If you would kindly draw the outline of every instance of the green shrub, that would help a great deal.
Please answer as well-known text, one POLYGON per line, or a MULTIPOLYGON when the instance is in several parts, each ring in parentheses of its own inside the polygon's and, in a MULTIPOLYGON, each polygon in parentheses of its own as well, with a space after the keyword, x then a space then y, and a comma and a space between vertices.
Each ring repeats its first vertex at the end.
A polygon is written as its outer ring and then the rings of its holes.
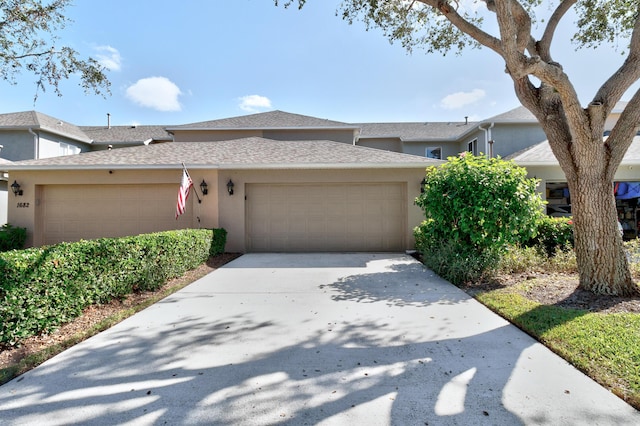
MULTIPOLYGON (((500 255, 510 245, 515 245, 530 239, 536 233, 536 223, 542 215, 543 202, 536 190, 537 180, 526 178, 526 170, 509 161, 466 153, 456 157, 450 157, 443 166, 428 168, 423 193, 416 200, 416 204, 424 210, 426 219, 415 231, 416 247, 424 259, 437 258, 444 270, 455 271, 466 263, 471 270, 466 279, 480 275, 497 265, 500 255)), ((465 274, 451 272, 451 276, 461 277, 451 281, 457 284, 465 274)))
POLYGON ((554 256, 558 250, 566 251, 573 247, 573 228, 569 218, 559 217, 551 217, 546 215, 541 217, 537 225, 537 230, 536 235, 525 242, 525 246, 530 247, 535 247, 543 253, 550 257, 554 256))
POLYGON ((506 274, 530 272, 534 272, 577 273, 577 268, 575 253, 573 250, 564 250, 558 249, 552 256, 548 256, 546 252, 537 247, 515 246, 511 246, 509 249, 502 253, 495 272, 506 274))
POLYGON ((442 246, 428 250, 421 250, 422 262, 442 278, 455 284, 461 284, 479 281, 490 276, 498 263, 499 259, 498 253, 494 251, 464 251, 457 245, 452 242, 443 242, 442 246))
POLYGON ((529 247, 511 246, 508 250, 504 251, 501 256, 496 269, 501 273, 507 274, 518 273, 543 269, 548 259, 546 255, 541 253, 536 247, 529 247))
POLYGON ((23 248, 27 238, 27 233, 26 228, 16 227, 9 224, 5 224, 0 227, 0 252, 19 249, 23 248))
POLYGON ((179 276, 203 263, 215 249, 223 253, 226 234, 224 230, 200 230, 170 231, 123 238, 101 239, 0 253, 0 345, 16 345, 22 339, 41 332, 49 331, 81 314, 82 310, 91 304, 104 303, 116 298, 121 298, 134 291, 155 290, 167 280, 179 276))
POLYGON ((215 230, 211 242, 211 246, 209 252, 210 255, 213 256, 224 253, 226 243, 227 231, 222 228, 215 230))
POLYGON ((635 279, 640 278, 640 239, 635 239, 624 242, 624 246, 627 257, 632 275, 635 279))

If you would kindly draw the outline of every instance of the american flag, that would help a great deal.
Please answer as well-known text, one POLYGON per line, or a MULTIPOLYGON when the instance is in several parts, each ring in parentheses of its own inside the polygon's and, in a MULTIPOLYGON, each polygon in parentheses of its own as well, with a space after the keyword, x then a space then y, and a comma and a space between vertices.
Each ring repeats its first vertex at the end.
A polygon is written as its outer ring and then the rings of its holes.
POLYGON ((189 175, 185 167, 183 167, 183 171, 181 183, 178 194, 176 210, 176 221, 180 215, 184 213, 186 207, 186 203, 190 192, 191 187, 193 186, 193 182, 189 175))

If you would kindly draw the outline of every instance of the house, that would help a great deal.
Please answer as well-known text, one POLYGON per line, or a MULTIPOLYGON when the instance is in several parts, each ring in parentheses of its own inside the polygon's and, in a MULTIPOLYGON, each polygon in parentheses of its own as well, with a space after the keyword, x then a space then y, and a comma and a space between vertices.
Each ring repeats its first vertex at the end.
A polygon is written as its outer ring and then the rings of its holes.
POLYGON ((398 251, 413 247, 412 228, 421 221, 421 213, 413 202, 420 190, 420 182, 428 165, 439 164, 437 160, 355 146, 359 130, 355 125, 278 111, 269 113, 175 126, 115 126, 79 128, 90 151, 80 155, 52 157, 19 161, 4 168, 10 171, 11 179, 20 185, 22 195, 14 196, 8 207, 8 222, 29 229, 28 244, 39 245, 89 238, 116 236, 187 227, 225 227, 229 232, 227 249, 235 251, 398 251), (192 194, 186 215, 174 217, 177 187, 182 171, 182 163, 186 164, 198 188, 200 183, 207 183, 207 195, 192 194), (233 196, 227 187, 228 182, 234 182, 233 196))
MULTIPOLYGON (((547 183, 563 183, 559 164, 550 160, 542 147, 546 138, 534 116, 521 106, 498 116, 478 122, 348 123, 277 111, 171 126, 110 126, 72 126, 42 114, 31 113, 31 125, 37 119, 40 127, 10 124, 9 114, 0 117, 0 144, 12 132, 54 134, 60 137, 61 129, 70 129, 61 143, 75 144, 82 153, 69 156, 42 156, 3 165, 24 195, 9 196, 7 221, 28 228, 28 244, 36 245, 189 227, 224 227, 229 231, 228 250, 241 252, 250 251, 392 251, 413 249, 413 229, 422 219, 422 212, 413 204, 426 168, 462 151, 513 158, 547 183), (175 219, 175 204, 183 163, 187 166, 195 185, 185 214, 175 219)), ((557 200, 557 213, 570 214, 557 200)), ((12 117, 27 122, 24 112, 12 117)), ((32 143, 23 137, 23 144, 32 143)))
POLYGON ((325 140, 276 140, 253 136, 232 140, 165 143, 84 153, 79 155, 22 161, 6 166, 12 179, 19 183, 23 195, 13 197, 8 210, 9 223, 28 228, 29 243, 36 246, 83 239, 128 235, 169 229, 199 227, 224 227, 228 232, 227 250, 240 252, 279 251, 402 251, 413 248, 413 228, 422 220, 422 211, 414 204, 426 167, 441 163, 437 160, 325 140), (177 192, 182 172, 182 162, 186 166, 196 187, 188 200, 186 213, 175 219, 177 192), (206 194, 199 186, 206 184, 206 194))

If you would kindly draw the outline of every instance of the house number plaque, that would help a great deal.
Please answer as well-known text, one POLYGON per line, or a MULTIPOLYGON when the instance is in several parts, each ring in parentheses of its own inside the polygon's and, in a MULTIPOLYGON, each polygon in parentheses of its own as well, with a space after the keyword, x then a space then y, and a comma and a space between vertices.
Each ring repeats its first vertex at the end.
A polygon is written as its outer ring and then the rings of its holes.
POLYGON ((31 203, 27 202, 20 202, 18 203, 17 204, 17 208, 29 208, 29 204, 31 203))

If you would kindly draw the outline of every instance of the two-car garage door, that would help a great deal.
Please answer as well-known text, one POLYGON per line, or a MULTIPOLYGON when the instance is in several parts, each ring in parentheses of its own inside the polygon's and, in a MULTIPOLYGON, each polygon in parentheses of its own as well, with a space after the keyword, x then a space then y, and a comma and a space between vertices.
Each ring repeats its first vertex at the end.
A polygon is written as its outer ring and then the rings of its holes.
POLYGON ((405 238, 407 218, 406 186, 401 183, 337 183, 333 184, 247 184, 246 189, 246 242, 248 251, 257 252, 395 251, 402 251, 405 247, 405 238))

